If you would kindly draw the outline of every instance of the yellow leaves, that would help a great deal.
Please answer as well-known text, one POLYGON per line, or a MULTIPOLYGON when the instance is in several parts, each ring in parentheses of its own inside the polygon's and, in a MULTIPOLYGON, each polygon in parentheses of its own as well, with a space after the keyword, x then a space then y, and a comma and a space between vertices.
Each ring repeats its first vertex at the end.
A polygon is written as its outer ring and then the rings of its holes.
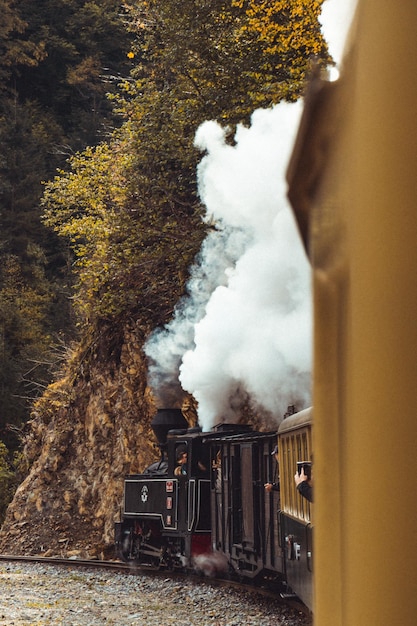
MULTIPOLYGON (((261 1, 249 0, 246 10, 247 22, 246 30, 257 34, 260 40, 268 41, 270 43, 275 41, 277 46, 284 48, 289 39, 289 33, 297 30, 301 30, 306 33, 313 27, 317 35, 317 18, 320 12, 322 1, 295 0, 261 1), (283 38, 280 45, 277 40, 283 38)), ((241 5, 244 3, 236 3, 241 5)))
POLYGON ((324 0, 232 0, 232 6, 242 11, 245 17, 235 35, 248 47, 257 51, 261 61, 256 66, 248 69, 248 75, 253 79, 253 93, 255 100, 262 106, 262 96, 270 95, 272 102, 295 97, 302 93, 304 80, 309 70, 310 58, 315 57, 324 65, 330 62, 326 43, 323 38, 318 20, 324 0), (256 94, 256 84, 258 80, 258 94, 256 94))
POLYGON ((85 317, 111 315, 131 307, 148 319, 151 309, 163 318, 172 308, 176 290, 180 293, 182 286, 173 275, 180 267, 184 274, 199 245, 204 226, 200 224, 195 185, 196 153, 193 148, 193 137, 198 124, 212 116, 228 125, 247 121, 253 109, 268 106, 282 99, 295 99, 301 94, 310 56, 317 53, 325 64, 327 53, 317 18, 323 0, 242 0, 199 2, 183 0, 180 12, 174 0, 139 2, 132 8, 132 23, 138 37, 126 54, 129 59, 137 59, 131 76, 121 82, 119 94, 113 98, 124 120, 123 126, 113 133, 110 144, 88 149, 71 159, 71 171, 61 174, 46 186, 44 200, 45 222, 69 240, 75 253, 78 282, 75 303, 85 317))
POLYGON ((75 305, 79 304, 84 310, 96 299, 111 272, 111 240, 118 232, 118 215, 124 208, 128 194, 127 174, 132 162, 132 155, 123 150, 115 138, 111 145, 103 144, 93 148, 87 148, 84 153, 75 155, 71 160, 71 171, 62 173, 52 182, 47 184, 43 200, 44 212, 44 221, 61 235, 67 238, 76 256, 76 265, 79 279, 78 290, 82 290, 83 298, 75 298, 75 305))

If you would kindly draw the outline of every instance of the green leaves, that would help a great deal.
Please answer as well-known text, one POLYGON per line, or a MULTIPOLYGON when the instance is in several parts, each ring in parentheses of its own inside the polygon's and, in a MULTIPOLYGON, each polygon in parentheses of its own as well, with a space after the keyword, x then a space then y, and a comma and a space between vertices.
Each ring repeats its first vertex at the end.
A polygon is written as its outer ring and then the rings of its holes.
POLYGON ((265 1, 183 0, 179 11, 177 0, 142 0, 130 7, 133 45, 127 56, 133 61, 131 76, 121 82, 119 93, 112 98, 124 122, 108 142, 93 150, 89 149, 71 159, 71 172, 63 172, 47 186, 44 201, 46 223, 70 241, 77 258, 78 283, 74 300, 83 323, 96 319, 132 316, 148 328, 166 322, 184 289, 189 267, 205 234, 195 180, 196 165, 200 156, 193 147, 194 133, 204 119, 218 119, 232 128, 236 123, 246 123, 255 108, 270 105, 282 99, 295 99, 302 93, 313 55, 319 64, 326 65, 329 61, 326 45, 321 35, 318 17, 322 1, 292 0, 265 1))

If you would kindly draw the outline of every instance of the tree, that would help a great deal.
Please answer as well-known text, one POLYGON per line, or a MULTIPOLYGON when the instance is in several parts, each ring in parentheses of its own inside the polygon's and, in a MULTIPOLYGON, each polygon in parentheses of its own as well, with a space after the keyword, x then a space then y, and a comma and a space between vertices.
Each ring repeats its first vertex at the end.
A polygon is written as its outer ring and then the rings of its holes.
POLYGON ((98 2, 82 0, 38 0, 35 4, 30 0, 22 0, 19 4, 19 15, 27 25, 25 29, 25 43, 43 51, 43 57, 35 68, 17 65, 10 78, 10 85, 18 94, 21 101, 36 99, 43 109, 52 111, 56 121, 64 131, 62 143, 72 150, 84 148, 86 144, 95 144, 99 135, 103 136, 113 128, 115 121, 105 93, 113 89, 113 84, 130 70, 130 62, 126 55, 130 45, 131 36, 126 29, 123 9, 119 0, 102 0, 98 2))
POLYGON ((325 67, 330 61, 326 44, 321 33, 319 18, 323 0, 232 0, 232 6, 241 8, 245 14, 240 33, 240 39, 249 49, 254 62, 246 71, 249 81, 256 84, 257 94, 253 94, 254 102, 261 102, 270 97, 273 103, 277 98, 292 100, 303 94, 306 76, 313 62, 325 67), (262 81, 258 80, 261 73, 262 81))
MULTIPOLYGON (((0 334, 3 338, 3 351, 0 356, 0 390, 2 405, 0 420, 0 434, 5 432, 6 424, 20 425, 28 416, 31 399, 37 395, 50 378, 48 349, 54 349, 54 337, 64 335, 68 338, 74 335, 70 304, 71 262, 67 244, 41 222, 40 198, 42 193, 42 181, 52 178, 58 167, 62 167, 69 155, 108 136, 119 122, 107 98, 107 92, 115 88, 117 81, 128 73, 131 63, 127 56, 132 36, 126 29, 125 13, 118 0, 31 0, 0 0, 2 18, 0 26, 0 140, 2 148, 0 159, 0 264, 3 281, 0 285, 0 334), (12 267, 19 277, 15 287, 7 280, 12 267)), ((13 437, 12 448, 17 445, 13 437)))
POLYGON ((33 67, 44 57, 43 44, 37 45, 33 42, 25 41, 24 34, 27 24, 19 14, 16 4, 13 0, 0 0, 0 11, 2 18, 0 24, 0 92, 5 90, 14 68, 27 65, 33 67))
POLYGON ((203 119, 212 118, 235 122, 247 121, 256 106, 269 106, 283 99, 294 100, 302 95, 306 78, 311 69, 312 61, 325 68, 331 61, 318 21, 323 0, 238 0, 224 1, 184 0, 181 11, 177 11, 175 0, 164 0, 163 2, 149 1, 136 3, 133 13, 137 37, 135 50, 138 62, 133 73, 138 79, 138 88, 142 91, 143 83, 153 79, 158 91, 176 89, 176 98, 190 102, 193 109, 198 108, 203 119))
POLYGON ((136 61, 130 78, 122 82, 120 94, 114 100, 125 122, 120 130, 115 131, 109 143, 71 158, 71 172, 62 171, 56 179, 47 185, 44 200, 46 223, 71 241, 77 256, 78 280, 75 299, 84 323, 116 316, 134 316, 150 327, 167 321, 179 296, 183 291, 188 268, 204 236, 195 177, 198 155, 193 146, 194 133, 202 120, 215 117, 230 125, 247 121, 255 106, 268 106, 284 98, 293 99, 301 95, 313 54, 319 64, 325 65, 330 61, 318 22, 320 1, 314 2, 310 11, 305 0, 255 3, 195 0, 184 0, 179 11, 177 2, 147 0, 131 6, 132 30, 137 36, 130 55, 136 61))
POLYGON ((3 254, 0 270, 0 401, 2 408, 0 427, 0 435, 2 440, 15 446, 17 442, 9 428, 10 425, 20 426, 26 412, 27 400, 36 398, 44 388, 49 380, 51 363, 49 359, 49 352, 51 340, 48 321, 53 300, 53 293, 49 282, 46 278, 44 269, 46 260, 42 251, 38 246, 31 244, 26 251, 26 261, 24 266, 16 256, 3 254))
POLYGON ((4 520, 7 507, 11 500, 15 486, 13 483, 15 475, 12 471, 7 459, 8 455, 8 451, 4 443, 0 441, 0 525, 4 520))

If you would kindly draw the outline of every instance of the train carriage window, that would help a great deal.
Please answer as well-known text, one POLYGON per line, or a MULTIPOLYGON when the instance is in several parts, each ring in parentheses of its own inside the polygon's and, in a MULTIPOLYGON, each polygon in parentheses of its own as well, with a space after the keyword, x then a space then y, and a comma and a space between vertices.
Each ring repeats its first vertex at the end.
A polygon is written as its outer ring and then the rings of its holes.
POLYGON ((310 503, 298 493, 294 479, 294 475, 299 461, 307 461, 311 460, 311 451, 310 432, 306 427, 295 432, 282 435, 280 439, 280 447, 281 451, 280 464, 282 465, 281 478, 281 502, 282 510, 291 515, 306 522, 310 522, 310 503))
POLYGON ((189 465, 188 450, 186 442, 182 442, 177 444, 175 448, 175 460, 176 464, 174 470, 174 475, 179 477, 180 476, 186 476, 189 470, 189 465))

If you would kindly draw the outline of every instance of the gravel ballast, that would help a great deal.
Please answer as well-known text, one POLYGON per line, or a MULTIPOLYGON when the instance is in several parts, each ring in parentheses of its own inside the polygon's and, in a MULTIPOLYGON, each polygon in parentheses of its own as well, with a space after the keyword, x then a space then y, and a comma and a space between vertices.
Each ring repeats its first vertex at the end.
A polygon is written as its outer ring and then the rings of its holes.
POLYGON ((279 601, 248 592, 233 590, 187 580, 180 582, 166 578, 80 569, 29 563, 2 562, 0 566, 0 625, 15 626, 21 625, 42 626, 105 626, 109 625, 126 626, 166 626, 175 624, 179 626, 311 626, 311 620, 303 612, 285 606, 279 601))

